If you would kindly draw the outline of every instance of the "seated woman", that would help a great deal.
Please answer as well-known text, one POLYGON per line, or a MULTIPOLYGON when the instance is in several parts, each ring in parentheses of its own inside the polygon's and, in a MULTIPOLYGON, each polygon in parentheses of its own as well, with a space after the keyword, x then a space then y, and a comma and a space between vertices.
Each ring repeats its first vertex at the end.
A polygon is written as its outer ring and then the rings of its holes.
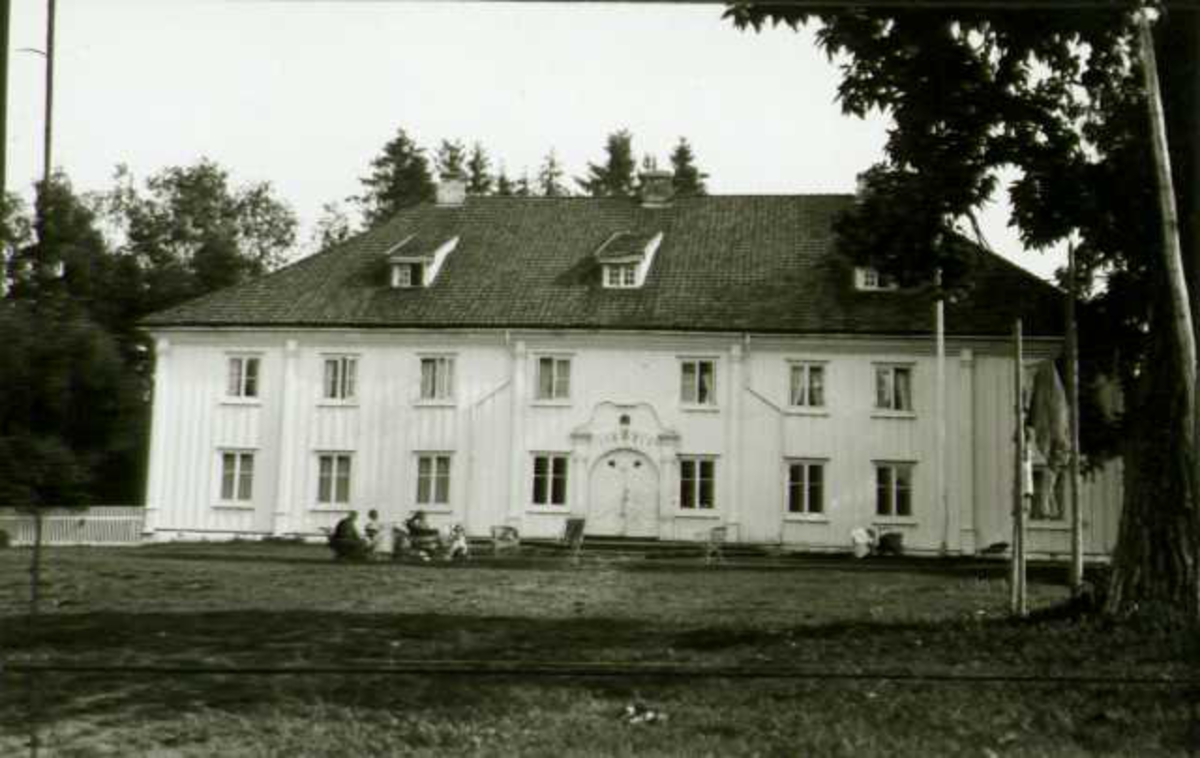
POLYGON ((437 529, 429 526, 424 511, 418 509, 404 522, 412 548, 418 552, 423 558, 428 559, 430 553, 438 551, 441 547, 441 537, 437 529))
POLYGON ((329 544, 335 555, 335 559, 362 560, 368 558, 371 551, 371 544, 361 537, 356 526, 357 512, 351 511, 338 521, 329 539, 329 544))

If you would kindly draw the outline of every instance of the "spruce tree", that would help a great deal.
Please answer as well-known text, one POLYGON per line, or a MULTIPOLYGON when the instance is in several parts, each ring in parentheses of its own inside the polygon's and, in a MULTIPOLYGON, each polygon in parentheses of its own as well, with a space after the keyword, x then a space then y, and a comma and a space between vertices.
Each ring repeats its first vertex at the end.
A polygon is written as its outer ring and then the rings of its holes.
POLYGON ((695 165, 695 155, 687 139, 681 136, 678 143, 669 157, 672 168, 675 197, 687 197, 702 196, 707 194, 705 180, 709 175, 702 172, 695 165))
POLYGON ((466 163, 468 180, 467 189, 468 194, 477 195, 486 195, 491 193, 494 179, 490 173, 490 161, 481 143, 475 142, 466 163))
POLYGON ((594 197, 632 197, 636 191, 635 169, 636 163, 632 147, 632 137, 628 129, 622 129, 609 135, 605 147, 606 159, 603 165, 588 163, 588 177, 575 179, 585 192, 594 197))
POLYGON ((432 201, 435 196, 435 187, 424 152, 401 128, 393 139, 386 144, 380 154, 371 162, 371 175, 360 180, 366 189, 365 194, 355 198, 362 210, 365 223, 368 228, 376 226, 385 221, 401 209, 423 202, 432 201))
POLYGON ((444 139, 439 146, 435 158, 435 165, 439 178, 443 181, 452 177, 462 177, 466 175, 467 150, 461 141, 444 139))
POLYGON ((516 193, 516 188, 514 183, 507 175, 502 167, 496 179, 495 195, 502 197, 513 197, 516 193))
POLYGON ((562 166, 552 148, 545 158, 537 178, 537 190, 540 195, 547 197, 557 197, 570 195, 569 190, 562 180, 564 173, 562 166))

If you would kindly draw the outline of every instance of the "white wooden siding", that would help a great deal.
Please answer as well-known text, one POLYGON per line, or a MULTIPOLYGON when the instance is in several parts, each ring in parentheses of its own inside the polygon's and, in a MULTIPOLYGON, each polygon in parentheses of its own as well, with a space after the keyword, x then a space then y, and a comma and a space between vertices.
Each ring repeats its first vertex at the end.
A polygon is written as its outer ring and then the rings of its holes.
MULTIPOLYGON (((696 539, 712 525, 729 524, 733 539, 819 549, 845 549, 852 528, 873 525, 904 532, 906 546, 921 551, 965 552, 1010 538, 1012 401, 1011 361, 1003 341, 950 342, 946 370, 946 511, 935 493, 936 407, 933 339, 851 340, 715 335, 599 334, 591 333, 241 332, 161 331, 148 498, 148 528, 165 537, 181 534, 313 534, 334 524, 346 508, 316 505, 318 453, 343 451, 353 456, 350 509, 378 509, 385 522, 400 522, 415 506, 417 452, 445 452, 452 456, 451 507, 430 513, 435 525, 463 522, 473 536, 510 522, 527 534, 558 535, 568 512, 585 504, 584 472, 602 450, 580 445, 572 433, 593 422, 599 407, 638 407, 638 426, 667 436, 651 455, 661 483, 660 537, 696 539), (571 457, 570 506, 561 513, 528 507, 533 452, 568 453, 571 457), (825 462, 824 514, 796 519, 785 512, 786 461, 793 457, 825 462), (875 461, 913 463, 913 517, 898 524, 875 515, 875 461), (710 514, 679 511, 676 455, 706 455, 716 459, 716 508, 710 514), (255 451, 254 492, 249 508, 217 507, 220 448, 255 451), (875 366, 882 361, 912 366, 914 414, 904 419, 875 411, 875 366), (825 406, 807 413, 788 408, 789 360, 815 360, 825 363, 825 406), (232 351, 255 351, 261 358, 259 400, 253 404, 225 402, 226 355, 232 351), (680 361, 684 356, 715 360, 716 407, 693 409, 680 403, 680 361), (453 354, 455 392, 449 404, 423 403, 419 398, 421 354, 453 354), (356 399, 329 403, 322 398, 323 356, 350 353, 358 358, 356 399), (537 402, 537 360, 546 352, 571 357, 571 397, 565 402, 537 402)), ((1114 473, 1108 471, 1087 487, 1089 546, 1107 550, 1115 536, 1114 473)), ((1054 530, 1041 530, 1031 540, 1051 552, 1059 547, 1054 530)), ((1056 346, 1040 344, 1030 352, 1048 355, 1056 346)))

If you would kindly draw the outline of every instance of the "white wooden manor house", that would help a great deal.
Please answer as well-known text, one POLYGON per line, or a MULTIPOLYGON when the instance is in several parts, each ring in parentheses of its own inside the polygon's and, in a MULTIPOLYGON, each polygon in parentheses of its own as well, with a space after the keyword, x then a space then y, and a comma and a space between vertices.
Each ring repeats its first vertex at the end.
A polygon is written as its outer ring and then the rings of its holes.
MULTIPOLYGON (((906 549, 965 554, 1009 538, 1012 483, 1013 378, 1010 336, 1014 317, 1023 317, 1027 357, 1043 360, 1060 352, 1062 299, 1054 288, 990 253, 980 252, 970 293, 946 307, 945 397, 938 403, 933 308, 929 293, 898 290, 833 253, 832 221, 852 196, 721 196, 671 199, 669 174, 652 173, 640 199, 466 197, 457 181, 441 185, 437 202, 408 209, 381 227, 257 280, 198 299, 147 319, 157 357, 146 527, 157 539, 317 534, 348 510, 378 509, 388 522, 423 508, 439 526, 461 521, 472 536, 509 524, 526 536, 558 536, 568 515, 585 515, 588 534, 694 540, 725 524, 732 540, 802 549, 847 549, 852 528, 870 525, 903 532, 906 549), (937 410, 945 406, 945 466, 937 464, 937 410)), ((1112 498, 1085 497, 1088 551, 1107 551, 1117 530, 1112 498)), ((1037 496, 1046 506, 1030 540, 1035 550, 1067 551, 1067 523, 1048 492, 1037 496)))

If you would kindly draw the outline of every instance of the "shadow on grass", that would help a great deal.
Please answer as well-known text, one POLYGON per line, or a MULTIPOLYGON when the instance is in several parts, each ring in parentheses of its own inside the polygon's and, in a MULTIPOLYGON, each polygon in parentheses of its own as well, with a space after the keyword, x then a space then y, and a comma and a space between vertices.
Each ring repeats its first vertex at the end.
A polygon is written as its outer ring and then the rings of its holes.
MULTIPOLYGON (((1097 673, 1147 675, 1197 651, 1171 647, 1180 641, 1082 623, 1019 622, 907 623, 846 622, 771 630, 724 626, 701 627, 601 618, 544 619, 423 614, 374 614, 295 611, 224 611, 220 612, 63 614, 44 617, 33 629, 17 625, 6 633, 7 655, 13 660, 34 659, 86 664, 253 666, 387 666, 390 660, 439 659, 598 661, 672 661, 724 665, 775 665, 827 670, 886 669, 891 663, 909 670, 1060 674, 1097 673)), ((252 676, 223 674, 142 676, 124 674, 43 673, 36 678, 43 719, 87 718, 97 723, 178 719, 181 714, 207 709, 239 715, 263 709, 295 709, 313 705, 428 714, 438 718, 470 713, 474 719, 502 713, 537 688, 550 688, 564 701, 574 692, 590 692, 617 705, 650 690, 669 700, 707 699, 719 704, 731 692, 777 692, 784 701, 803 691, 806 697, 826 697, 820 687, 875 692, 880 683, 730 682, 642 677, 633 679, 484 677, 341 674, 252 676)), ((1173 708, 1168 691, 1093 689, 1121 707, 1173 708)), ((26 707, 24 679, 0 673, 0 712, 23 713, 26 707)), ((909 688, 906 698, 942 701, 944 692, 968 693, 969 686, 947 685, 957 690, 909 688)), ((1090 711, 1115 733, 1129 725, 1110 721, 1108 706, 1090 711)))

